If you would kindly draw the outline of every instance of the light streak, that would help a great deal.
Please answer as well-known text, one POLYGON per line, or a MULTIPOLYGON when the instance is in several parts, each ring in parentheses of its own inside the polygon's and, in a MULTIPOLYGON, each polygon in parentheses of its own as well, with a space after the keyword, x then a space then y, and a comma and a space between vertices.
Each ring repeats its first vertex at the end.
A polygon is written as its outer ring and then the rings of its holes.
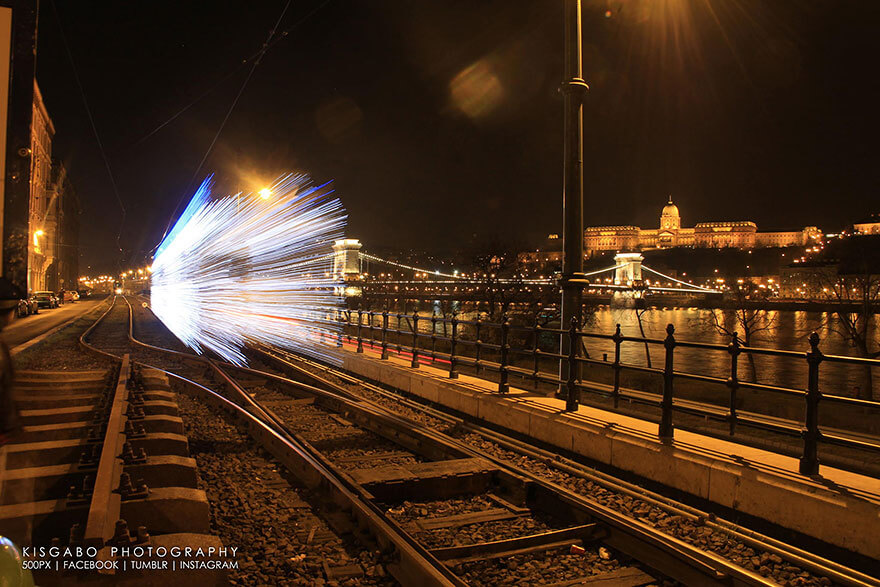
POLYGON ((331 350, 342 325, 334 318, 343 306, 342 281, 332 273, 332 242, 342 238, 347 216, 328 183, 315 187, 305 173, 281 177, 270 189, 271 199, 263 199, 261 192, 220 197, 212 197, 212 176, 204 181, 175 225, 159 246, 151 267, 151 310, 181 341, 200 354, 211 352, 235 364, 245 364, 243 349, 247 344, 275 345, 335 363, 331 350))

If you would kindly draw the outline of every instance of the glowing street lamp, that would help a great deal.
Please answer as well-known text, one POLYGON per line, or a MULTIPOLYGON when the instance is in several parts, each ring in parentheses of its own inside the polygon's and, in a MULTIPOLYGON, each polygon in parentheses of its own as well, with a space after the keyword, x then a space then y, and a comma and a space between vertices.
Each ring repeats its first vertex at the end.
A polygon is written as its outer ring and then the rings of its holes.
POLYGON ((258 192, 261 198, 265 200, 269 199, 269 198, 272 193, 270 189, 268 188, 263 188, 258 192))

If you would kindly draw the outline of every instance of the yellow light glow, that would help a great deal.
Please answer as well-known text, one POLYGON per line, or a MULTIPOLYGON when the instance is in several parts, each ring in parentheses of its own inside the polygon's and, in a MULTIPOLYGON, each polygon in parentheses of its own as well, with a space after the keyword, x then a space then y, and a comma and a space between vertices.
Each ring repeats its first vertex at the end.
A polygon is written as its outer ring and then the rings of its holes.
POLYGON ((269 198, 272 193, 270 189, 268 188, 263 188, 258 192, 261 198, 265 200, 269 198))

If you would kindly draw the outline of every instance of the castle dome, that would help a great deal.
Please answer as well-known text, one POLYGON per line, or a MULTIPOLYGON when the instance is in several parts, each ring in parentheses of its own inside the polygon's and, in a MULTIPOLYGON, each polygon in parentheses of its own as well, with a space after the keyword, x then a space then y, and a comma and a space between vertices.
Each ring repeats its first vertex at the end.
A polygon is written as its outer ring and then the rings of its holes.
POLYGON ((670 194, 667 204, 663 208, 661 212, 661 216, 672 216, 679 217, 680 215, 678 207, 674 204, 670 194))

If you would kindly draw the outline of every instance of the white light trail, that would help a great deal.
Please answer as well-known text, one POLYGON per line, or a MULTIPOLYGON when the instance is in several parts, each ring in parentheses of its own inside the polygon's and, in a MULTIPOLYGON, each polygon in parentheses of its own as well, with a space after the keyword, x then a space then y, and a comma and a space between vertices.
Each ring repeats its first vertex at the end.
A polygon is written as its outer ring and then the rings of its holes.
POLYGON ((236 365, 246 363, 242 349, 247 343, 276 345, 332 362, 334 355, 329 352, 342 325, 333 318, 344 305, 341 278, 332 274, 334 240, 342 238, 347 217, 341 204, 327 184, 313 186, 308 175, 291 173, 261 192, 213 198, 211 177, 207 178, 195 193, 185 211, 158 248, 151 269, 151 309, 180 340, 200 354, 211 351, 236 365))

